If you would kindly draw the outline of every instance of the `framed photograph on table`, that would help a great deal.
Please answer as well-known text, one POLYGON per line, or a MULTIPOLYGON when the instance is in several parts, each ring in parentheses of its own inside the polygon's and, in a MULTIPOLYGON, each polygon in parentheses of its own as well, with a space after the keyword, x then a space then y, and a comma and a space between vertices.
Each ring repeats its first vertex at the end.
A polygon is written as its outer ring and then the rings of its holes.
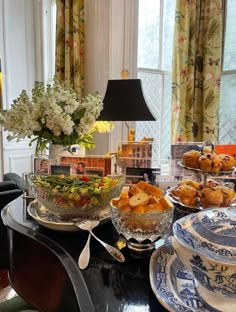
POLYGON ((32 157, 32 170, 34 173, 43 174, 48 174, 49 168, 49 160, 47 156, 37 157, 36 158, 33 154, 32 157))
POLYGON ((136 183, 142 180, 143 181, 145 181, 151 184, 155 184, 156 176, 156 175, 160 174, 160 169, 158 168, 142 168, 130 167, 126 167, 126 182, 132 184, 136 183))
POLYGON ((98 176, 100 177, 104 176, 104 169, 102 168, 85 168, 85 174, 91 176, 98 176))
POLYGON ((49 173, 52 175, 71 175, 71 169, 72 171, 71 165, 67 164, 68 165, 64 164, 53 164, 51 165, 50 166, 49 173))
POLYGON ((78 174, 85 174, 86 167, 86 163, 83 161, 79 161, 78 163, 74 163, 74 165, 73 165, 75 169, 77 175, 78 174))
POLYGON ((99 155, 88 155, 84 156, 80 156, 78 157, 70 156, 62 156, 60 161, 62 165, 63 163, 72 165, 76 174, 82 174, 93 175, 92 171, 98 174, 95 174, 101 176, 101 174, 104 176, 111 174, 111 168, 112 160, 113 156, 99 155))

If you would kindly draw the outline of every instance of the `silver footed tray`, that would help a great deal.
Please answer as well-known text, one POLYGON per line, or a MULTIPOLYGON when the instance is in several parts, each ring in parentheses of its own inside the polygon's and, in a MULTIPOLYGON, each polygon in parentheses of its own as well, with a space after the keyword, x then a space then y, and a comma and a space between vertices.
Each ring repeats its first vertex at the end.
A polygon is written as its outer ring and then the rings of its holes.
MULTIPOLYGON (((78 231, 79 229, 75 224, 76 221, 78 221, 77 219, 73 220, 73 218, 70 222, 70 220, 66 221, 62 220, 57 216, 48 211, 48 210, 35 199, 35 200, 30 203, 27 208, 27 211, 30 216, 39 224, 45 227, 53 230, 64 231, 78 231)), ((107 207, 102 210, 100 210, 98 214, 93 218, 97 220, 98 220, 102 223, 103 223, 109 220, 110 216, 110 209, 111 208, 107 207)))
POLYGON ((178 205, 181 208, 186 211, 193 212, 199 211, 203 209, 204 209, 204 208, 200 206, 200 204, 196 206, 188 206, 184 204, 180 201, 178 197, 174 196, 171 192, 171 191, 176 188, 171 188, 166 191, 166 195, 173 203, 178 205))
MULTIPOLYGON (((204 209, 216 208, 218 207, 209 207, 205 208, 200 205, 200 201, 199 198, 196 206, 188 206, 182 203, 179 198, 172 193, 172 191, 176 189, 176 187, 172 187, 174 188, 171 188, 166 191, 166 195, 173 203, 178 205, 178 207, 184 211, 189 212, 196 212, 200 211, 204 209)), ((236 195, 231 201, 229 205, 229 207, 236 207, 236 195)), ((222 207, 219 208, 227 208, 222 206, 222 207)))
POLYGON ((204 171, 200 169, 196 168, 194 168, 183 165, 183 162, 182 161, 178 161, 177 164, 181 167, 185 169, 186 169, 199 173, 212 175, 219 176, 226 175, 230 175, 236 172, 234 166, 234 169, 230 171, 222 171, 216 172, 208 171, 204 171))

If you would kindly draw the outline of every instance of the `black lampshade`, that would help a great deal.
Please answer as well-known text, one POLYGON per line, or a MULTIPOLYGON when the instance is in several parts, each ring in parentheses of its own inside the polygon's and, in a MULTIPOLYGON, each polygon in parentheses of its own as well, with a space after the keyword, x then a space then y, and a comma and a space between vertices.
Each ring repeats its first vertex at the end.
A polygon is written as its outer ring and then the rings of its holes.
POLYGON ((98 119, 98 120, 102 121, 154 121, 155 119, 149 109, 144 98, 142 90, 141 79, 121 79, 119 80, 108 80, 107 90, 103 101, 104 107, 98 119))

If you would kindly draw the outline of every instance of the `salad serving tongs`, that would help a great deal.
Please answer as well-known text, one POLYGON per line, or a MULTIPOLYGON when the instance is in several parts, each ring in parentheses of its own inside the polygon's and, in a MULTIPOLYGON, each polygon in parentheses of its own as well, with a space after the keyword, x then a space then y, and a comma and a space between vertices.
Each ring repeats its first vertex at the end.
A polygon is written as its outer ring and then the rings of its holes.
POLYGON ((124 262, 125 260, 125 258, 123 254, 116 248, 106 243, 100 239, 92 232, 92 228, 96 227, 94 226, 94 225, 96 221, 96 226, 100 223, 99 222, 98 220, 83 220, 85 221, 81 221, 74 223, 76 226, 82 230, 87 230, 96 240, 100 242, 105 249, 118 261, 120 262, 124 262))

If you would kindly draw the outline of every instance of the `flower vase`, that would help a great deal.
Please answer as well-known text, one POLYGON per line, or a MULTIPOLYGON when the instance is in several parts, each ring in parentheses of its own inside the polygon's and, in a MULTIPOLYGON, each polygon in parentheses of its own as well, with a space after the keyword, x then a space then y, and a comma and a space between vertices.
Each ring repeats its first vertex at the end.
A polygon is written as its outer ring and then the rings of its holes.
POLYGON ((49 147, 49 159, 53 159, 57 160, 57 159, 61 153, 62 153, 65 148, 66 147, 61 146, 63 145, 50 144, 49 147))

